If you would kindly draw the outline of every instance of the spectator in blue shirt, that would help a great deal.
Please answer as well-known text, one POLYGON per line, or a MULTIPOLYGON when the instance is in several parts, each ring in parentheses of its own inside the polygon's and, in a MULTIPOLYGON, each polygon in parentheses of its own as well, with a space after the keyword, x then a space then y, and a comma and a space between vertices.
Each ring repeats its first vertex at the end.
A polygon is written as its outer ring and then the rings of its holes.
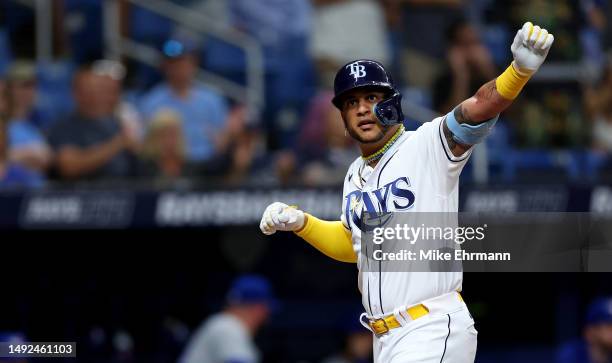
POLYGON ((163 44, 163 53, 165 57, 162 67, 165 77, 165 81, 150 91, 144 98, 141 105, 142 113, 146 120, 151 120, 153 116, 163 109, 175 111, 179 114, 183 122, 183 133, 186 144, 186 156, 189 161, 202 162, 211 160, 226 145, 220 145, 222 140, 228 139, 226 134, 232 130, 227 126, 228 108, 225 99, 212 89, 196 83, 196 76, 198 68, 197 58, 195 54, 196 47, 188 41, 172 39, 163 44))
POLYGON ((34 64, 27 61, 16 61, 10 68, 7 75, 7 82, 8 126, 9 159, 43 175, 50 165, 52 160, 52 153, 42 133, 34 123, 35 113, 34 106, 36 98, 36 76, 34 64))
POLYGON ((6 123, 2 119, 0 114, 0 189, 15 188, 33 188, 43 186, 43 179, 37 174, 25 168, 18 164, 12 163, 7 160, 8 154, 6 123))
POLYGON ((568 343, 561 347, 557 356, 557 363, 612 363, 612 297, 600 298, 592 302, 588 309, 586 321, 586 325, 583 332, 583 339, 568 343))

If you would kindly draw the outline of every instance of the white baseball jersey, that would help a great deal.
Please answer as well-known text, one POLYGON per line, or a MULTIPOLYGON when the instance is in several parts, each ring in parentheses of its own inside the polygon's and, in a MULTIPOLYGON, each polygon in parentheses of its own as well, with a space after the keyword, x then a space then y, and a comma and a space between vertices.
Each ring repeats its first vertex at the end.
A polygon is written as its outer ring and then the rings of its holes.
POLYGON ((182 356, 179 360, 179 363, 225 363, 229 362, 244 363, 256 363, 260 362, 259 353, 253 342, 250 334, 242 322, 234 316, 228 313, 220 313, 213 316, 206 320, 203 324, 192 336, 182 356))
POLYGON ((461 291, 463 272, 382 272, 364 268, 367 258, 361 254, 361 212, 458 212, 458 178, 471 153, 471 149, 459 157, 454 156, 448 146, 443 131, 444 116, 422 125, 415 132, 405 132, 384 155, 374 168, 365 164, 361 156, 352 163, 345 178, 343 190, 343 211, 341 219, 346 228, 351 229, 353 248, 358 256, 359 286, 365 311, 373 317, 391 313, 394 309, 417 304, 424 300, 455 291, 461 291))

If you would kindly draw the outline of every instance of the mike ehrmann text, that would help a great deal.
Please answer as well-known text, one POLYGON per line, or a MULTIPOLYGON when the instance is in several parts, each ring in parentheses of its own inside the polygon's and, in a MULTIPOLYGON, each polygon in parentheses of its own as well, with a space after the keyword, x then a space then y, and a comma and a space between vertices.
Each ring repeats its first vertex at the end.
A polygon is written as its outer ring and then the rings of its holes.
POLYGON ((482 252, 469 252, 462 250, 456 250, 452 252, 445 252, 438 250, 421 250, 417 251, 401 250, 397 252, 384 252, 381 250, 374 250, 372 258, 377 261, 461 261, 511 261, 511 254, 508 252, 492 252, 488 253, 482 252))

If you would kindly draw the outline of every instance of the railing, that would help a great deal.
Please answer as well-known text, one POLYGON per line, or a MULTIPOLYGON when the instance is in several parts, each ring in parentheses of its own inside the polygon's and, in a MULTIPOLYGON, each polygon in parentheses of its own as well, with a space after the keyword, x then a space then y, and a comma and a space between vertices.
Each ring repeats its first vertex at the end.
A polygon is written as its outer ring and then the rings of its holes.
POLYGON ((48 0, 12 0, 17 3, 33 9, 35 14, 36 30, 36 50, 37 62, 41 63, 51 60, 52 56, 52 39, 53 35, 52 22, 52 1, 48 0))
MULTIPOLYGON (((237 101, 245 103, 249 112, 253 116, 260 112, 265 102, 264 95, 264 66, 263 53, 259 44, 250 36, 234 29, 223 26, 214 19, 204 14, 189 9, 166 0, 124 0, 133 5, 138 6, 170 20, 200 35, 211 35, 244 51, 246 56, 246 87, 205 70, 200 71, 198 79, 217 87, 229 97, 237 101)), ((142 44, 121 36, 119 29, 119 0, 105 0, 104 5, 104 35, 106 51, 106 56, 111 59, 117 59, 123 55, 150 65, 158 65, 161 56, 160 52, 152 47, 142 44)))

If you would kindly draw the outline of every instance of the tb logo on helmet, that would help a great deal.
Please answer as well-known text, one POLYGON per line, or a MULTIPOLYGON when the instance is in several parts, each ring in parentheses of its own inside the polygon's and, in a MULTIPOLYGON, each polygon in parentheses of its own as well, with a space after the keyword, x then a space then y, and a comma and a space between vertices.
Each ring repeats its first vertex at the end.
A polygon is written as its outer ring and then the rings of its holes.
POLYGON ((384 90, 386 94, 385 98, 379 102, 373 107, 373 111, 377 118, 383 126, 390 126, 404 122, 404 118, 401 107, 401 95, 399 91, 395 86, 391 77, 381 63, 372 60, 360 59, 348 63, 342 66, 336 75, 334 81, 334 97, 331 102, 342 112, 343 107, 342 103, 345 97, 349 92, 358 88, 367 87, 373 87, 384 90))
POLYGON ((356 80, 359 78, 364 77, 366 76, 365 67, 364 65, 360 65, 358 61, 348 65, 347 68, 350 68, 350 75, 352 75, 355 79, 356 80))

